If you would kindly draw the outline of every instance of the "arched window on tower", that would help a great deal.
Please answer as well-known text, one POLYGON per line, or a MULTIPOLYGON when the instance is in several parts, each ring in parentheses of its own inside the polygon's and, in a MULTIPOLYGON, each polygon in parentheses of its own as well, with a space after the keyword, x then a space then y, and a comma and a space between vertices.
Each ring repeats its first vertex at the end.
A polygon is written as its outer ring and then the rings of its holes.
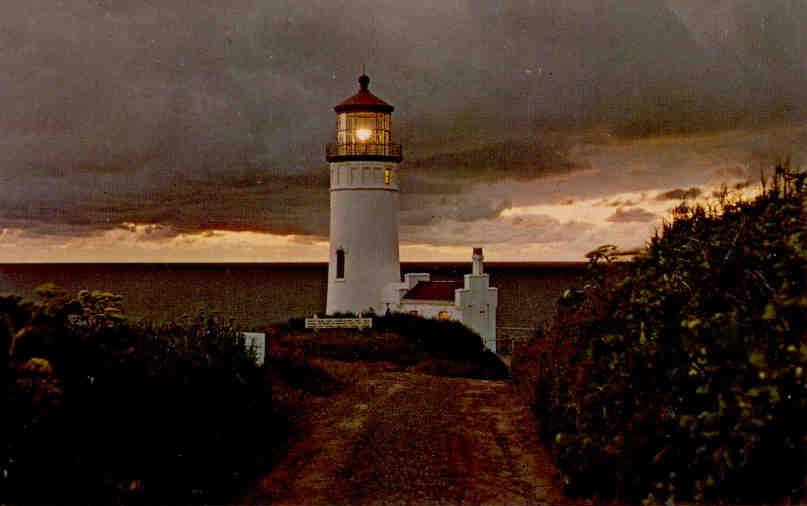
POLYGON ((339 249, 336 253, 336 279, 344 279, 345 275, 345 253, 343 249, 339 249))

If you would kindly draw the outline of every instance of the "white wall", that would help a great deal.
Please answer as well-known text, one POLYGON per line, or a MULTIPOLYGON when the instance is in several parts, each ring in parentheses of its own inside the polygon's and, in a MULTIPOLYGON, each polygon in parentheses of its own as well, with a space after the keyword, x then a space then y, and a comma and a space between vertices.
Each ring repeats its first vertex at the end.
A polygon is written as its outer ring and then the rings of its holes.
POLYGON ((417 301, 401 299, 406 293, 420 281, 430 281, 429 274, 414 273, 405 275, 404 282, 391 283, 385 288, 384 295, 385 308, 388 303, 392 312, 409 313, 416 310, 420 316, 427 318, 438 318, 441 311, 448 311, 451 320, 460 321, 480 335, 486 348, 495 353, 496 349, 496 314, 498 302, 498 292, 496 288, 489 286, 489 275, 485 274, 475 275, 467 273, 464 277, 464 288, 455 290, 454 301, 417 301))
POLYGON ((399 247, 398 242, 399 218, 399 189, 398 164, 393 162, 335 162, 330 164, 331 173, 330 250, 326 312, 330 314, 337 312, 365 312, 371 308, 381 315, 386 307, 382 302, 382 292, 388 284, 400 281, 399 247), (339 248, 345 251, 345 277, 341 280, 336 279, 336 253, 339 248), (385 183, 384 170, 390 170, 390 183, 385 183))
POLYGON ((417 311, 419 316, 426 318, 439 318, 439 313, 446 310, 449 314, 449 320, 462 321, 462 313, 453 303, 440 301, 403 301, 400 305, 399 312, 406 313, 413 311, 417 311))
POLYGON ((489 287, 489 276, 485 274, 478 275, 466 274, 464 278, 464 289, 455 290, 455 304, 462 311, 461 321, 467 326, 475 331, 481 336, 486 347, 496 353, 496 313, 498 301, 498 292, 496 288, 489 287))

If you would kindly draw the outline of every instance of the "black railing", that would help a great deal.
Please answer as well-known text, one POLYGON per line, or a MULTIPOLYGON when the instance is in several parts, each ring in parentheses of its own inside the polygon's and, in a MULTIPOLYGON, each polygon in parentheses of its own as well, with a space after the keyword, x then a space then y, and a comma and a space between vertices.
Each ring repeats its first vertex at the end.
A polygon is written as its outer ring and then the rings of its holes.
POLYGON ((326 157, 328 161, 336 161, 360 158, 401 161, 402 157, 402 148, 401 144, 392 143, 382 144, 365 143, 347 144, 330 143, 326 145, 326 157))

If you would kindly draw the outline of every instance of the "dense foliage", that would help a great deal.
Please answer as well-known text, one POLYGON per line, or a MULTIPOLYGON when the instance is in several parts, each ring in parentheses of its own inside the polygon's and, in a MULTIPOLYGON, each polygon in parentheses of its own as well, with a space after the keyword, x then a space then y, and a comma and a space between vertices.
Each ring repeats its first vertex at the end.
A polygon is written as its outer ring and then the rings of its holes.
POLYGON ((552 328, 523 352, 513 369, 533 370, 535 408, 568 490, 572 493, 650 502, 677 500, 759 502, 803 493, 807 462, 807 194, 804 175, 780 168, 759 197, 751 201, 734 200, 724 193, 719 203, 709 207, 681 205, 650 243, 630 262, 613 262, 613 247, 604 247, 590 254, 591 264, 584 290, 565 292, 552 328))
MULTIPOLYGON (((340 360, 386 361, 405 366, 414 366, 418 371, 445 376, 457 376, 484 379, 505 379, 509 377, 508 368, 496 355, 485 348, 481 336, 460 322, 423 317, 404 313, 391 313, 380 316, 373 315, 373 327, 362 331, 322 331, 310 343, 315 345, 315 349, 306 350, 308 354, 340 360)), ((290 319, 291 328, 301 331, 304 327, 304 319, 290 319)), ((333 316, 350 317, 356 316, 351 314, 339 314, 333 316)))
POLYGON ((383 331, 394 332, 406 338, 419 349, 429 354, 457 359, 475 359, 491 354, 485 350, 481 336, 460 322, 433 318, 424 318, 419 316, 402 313, 392 313, 378 318, 374 322, 377 329, 383 331))
POLYGON ((38 288, 39 302, 26 302, 15 296, 0 296, 0 371, 5 391, 0 401, 0 503, 223 503, 268 464, 275 424, 270 391, 264 387, 264 375, 235 329, 204 318, 181 324, 153 325, 128 323, 120 308, 120 299, 112 294, 82 291, 75 299, 51 285, 38 288))

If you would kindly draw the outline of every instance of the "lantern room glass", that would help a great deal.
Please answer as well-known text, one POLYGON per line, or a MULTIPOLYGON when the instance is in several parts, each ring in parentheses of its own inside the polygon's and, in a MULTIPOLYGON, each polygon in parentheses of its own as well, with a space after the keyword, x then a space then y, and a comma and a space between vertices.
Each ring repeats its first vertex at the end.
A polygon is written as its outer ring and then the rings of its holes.
POLYGON ((385 145, 389 145, 391 138, 390 134, 391 114, 387 112, 363 112, 342 112, 337 115, 337 144, 342 145, 366 144, 385 145))

